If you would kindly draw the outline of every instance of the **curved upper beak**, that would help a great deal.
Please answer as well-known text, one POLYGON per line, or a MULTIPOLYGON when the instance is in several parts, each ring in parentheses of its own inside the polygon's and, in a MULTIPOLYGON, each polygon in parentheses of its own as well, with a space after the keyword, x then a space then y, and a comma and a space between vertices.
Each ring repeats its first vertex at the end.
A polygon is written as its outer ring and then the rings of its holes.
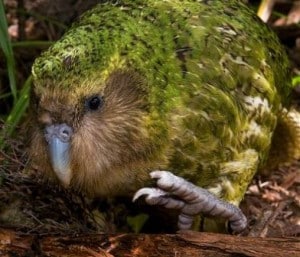
POLYGON ((58 178, 65 187, 69 186, 71 180, 70 157, 70 140, 72 136, 73 132, 71 127, 63 123, 64 124, 58 124, 50 125, 46 127, 44 132, 46 140, 48 144, 48 150, 51 163, 53 170, 58 178))

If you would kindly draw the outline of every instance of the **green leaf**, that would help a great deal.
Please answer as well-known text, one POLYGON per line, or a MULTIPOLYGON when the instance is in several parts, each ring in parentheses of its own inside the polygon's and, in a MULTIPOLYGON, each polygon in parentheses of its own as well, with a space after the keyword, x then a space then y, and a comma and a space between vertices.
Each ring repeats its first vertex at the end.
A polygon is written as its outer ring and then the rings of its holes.
POLYGON ((14 102, 15 104, 17 100, 17 92, 15 74, 16 74, 15 69, 15 61, 11 43, 8 33, 8 29, 4 7, 3 1, 1 0, 0 3, 0 46, 5 56, 6 60, 8 76, 10 85, 10 89, 13 96, 14 102))
POLYGON ((19 123, 28 106, 29 102, 29 98, 30 90, 32 82, 32 76, 30 76, 26 81, 21 91, 20 90, 20 95, 17 101, 7 118, 5 122, 4 127, 1 132, 0 137, 0 148, 1 150, 5 146, 4 142, 4 138, 7 137, 11 136, 14 131, 16 127, 19 123))
POLYGON ((149 215, 147 214, 142 213, 135 216, 128 216, 127 219, 127 223, 131 228, 134 232, 135 233, 139 233, 148 219, 149 219, 149 215))
POLYGON ((297 77, 293 77, 292 81, 292 85, 295 86, 296 86, 300 85, 300 76, 295 76, 297 77))

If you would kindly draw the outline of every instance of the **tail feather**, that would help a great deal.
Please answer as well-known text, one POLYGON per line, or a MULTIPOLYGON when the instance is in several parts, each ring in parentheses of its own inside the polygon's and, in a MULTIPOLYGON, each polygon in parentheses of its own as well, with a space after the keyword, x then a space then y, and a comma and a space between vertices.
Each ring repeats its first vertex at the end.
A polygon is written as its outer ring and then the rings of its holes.
POLYGON ((279 167, 289 165, 294 161, 300 159, 300 112, 294 107, 289 110, 285 109, 284 108, 278 119, 277 125, 273 135, 272 143, 270 151, 268 160, 263 170, 271 170, 279 167))

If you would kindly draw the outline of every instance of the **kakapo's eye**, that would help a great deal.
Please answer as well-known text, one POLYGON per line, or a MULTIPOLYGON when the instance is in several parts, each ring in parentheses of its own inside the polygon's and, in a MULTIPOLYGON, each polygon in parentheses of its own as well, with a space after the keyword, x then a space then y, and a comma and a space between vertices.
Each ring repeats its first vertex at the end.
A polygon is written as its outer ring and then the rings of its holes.
POLYGON ((103 104, 103 98, 100 96, 93 96, 88 98, 87 98, 85 102, 85 107, 89 110, 95 111, 96 110, 100 108, 103 104))

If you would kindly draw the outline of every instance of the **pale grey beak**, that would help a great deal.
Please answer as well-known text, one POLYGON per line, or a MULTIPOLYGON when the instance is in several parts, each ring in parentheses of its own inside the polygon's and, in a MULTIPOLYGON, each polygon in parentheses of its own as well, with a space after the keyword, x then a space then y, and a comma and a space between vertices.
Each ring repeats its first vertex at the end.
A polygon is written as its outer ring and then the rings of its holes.
POLYGON ((71 180, 70 157, 70 140, 72 136, 73 132, 71 127, 63 123, 64 124, 56 124, 45 127, 45 137, 48 144, 49 155, 53 170, 58 178, 65 187, 69 186, 71 180))

